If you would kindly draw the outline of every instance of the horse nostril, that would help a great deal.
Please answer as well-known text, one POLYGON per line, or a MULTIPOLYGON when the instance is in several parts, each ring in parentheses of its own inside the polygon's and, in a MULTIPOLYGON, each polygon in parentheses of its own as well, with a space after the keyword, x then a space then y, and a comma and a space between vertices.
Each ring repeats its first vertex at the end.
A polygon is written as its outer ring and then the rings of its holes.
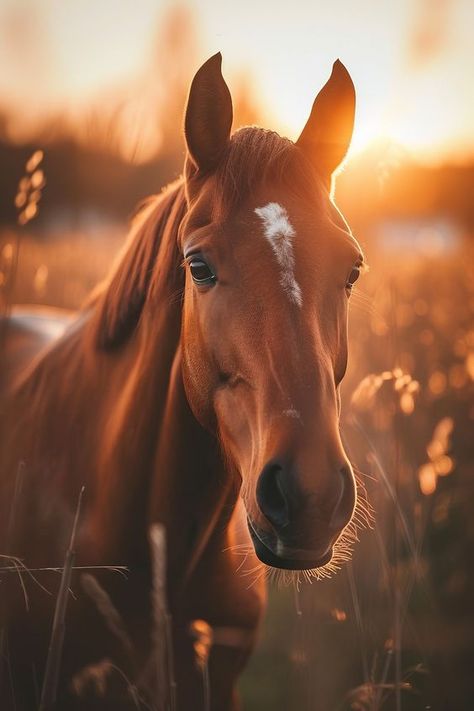
POLYGON ((288 505, 282 484, 283 468, 278 462, 271 462, 265 466, 259 478, 256 491, 256 496, 259 507, 264 515, 275 528, 280 529, 289 524, 288 505))

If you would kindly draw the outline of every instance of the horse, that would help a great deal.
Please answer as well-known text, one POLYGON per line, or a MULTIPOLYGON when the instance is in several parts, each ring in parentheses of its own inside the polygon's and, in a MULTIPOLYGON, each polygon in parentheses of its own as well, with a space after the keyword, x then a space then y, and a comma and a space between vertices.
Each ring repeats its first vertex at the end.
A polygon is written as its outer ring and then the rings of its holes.
POLYGON ((352 287, 363 267, 363 253, 333 199, 334 174, 344 159, 352 137, 356 94, 349 73, 339 59, 315 100, 308 120, 296 143, 255 125, 232 132, 232 97, 222 75, 220 52, 202 64, 191 84, 184 117, 186 153, 183 176, 144 204, 132 222, 129 238, 109 277, 98 287, 74 319, 55 312, 14 311, 4 325, 1 432, 0 554, 19 574, 1 574, 3 655, 1 709, 23 711, 37 708, 58 588, 57 577, 41 568, 62 568, 81 487, 85 490, 74 543, 76 558, 66 616, 56 706, 60 710, 152 708, 235 711, 239 705, 235 683, 255 645, 265 602, 265 571, 279 571, 286 581, 329 574, 346 554, 357 498, 353 470, 341 442, 339 385, 346 371, 348 304, 352 287), (149 531, 157 523, 166 537, 166 575, 168 690, 153 687, 157 655, 153 619, 156 594, 149 531), (126 565, 125 578, 105 568, 126 565), (202 689, 204 666, 209 684, 207 701, 202 689), (21 585, 31 605, 26 611, 21 585), (195 650, 204 648, 199 666, 195 650))

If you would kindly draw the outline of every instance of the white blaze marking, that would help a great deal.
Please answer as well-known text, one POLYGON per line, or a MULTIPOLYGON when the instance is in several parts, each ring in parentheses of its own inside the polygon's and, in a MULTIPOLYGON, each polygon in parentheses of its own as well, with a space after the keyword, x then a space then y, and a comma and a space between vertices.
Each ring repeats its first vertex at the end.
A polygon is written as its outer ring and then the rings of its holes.
POLYGON ((295 232, 289 220, 287 210, 277 203, 269 203, 263 207, 256 208, 255 212, 262 220, 264 227, 264 233, 266 238, 270 244, 275 255, 278 263, 282 270, 280 280, 281 285, 291 301, 301 307, 302 303, 302 296, 301 289, 294 276, 294 259, 292 238, 295 236, 295 232))

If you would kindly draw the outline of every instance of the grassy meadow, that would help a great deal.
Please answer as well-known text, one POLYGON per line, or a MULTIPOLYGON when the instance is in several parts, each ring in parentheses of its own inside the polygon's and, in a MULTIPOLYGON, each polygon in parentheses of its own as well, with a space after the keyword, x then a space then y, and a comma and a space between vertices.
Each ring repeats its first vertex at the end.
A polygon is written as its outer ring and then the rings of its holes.
MULTIPOLYGON (((369 224, 366 251, 370 267, 351 296, 349 369, 344 382, 342 430, 346 446, 356 469, 367 515, 363 515, 353 557, 333 579, 293 588, 272 589, 259 645, 240 684, 244 708, 249 711, 358 711, 443 709, 455 711, 471 710, 474 699, 472 668, 474 661, 474 571, 471 564, 474 538, 474 404, 473 400, 474 362, 474 252, 471 234, 453 246, 425 239, 419 251, 378 239, 375 226, 369 224)), ((33 223, 5 228, 1 233, 0 264, 4 303, 44 304, 77 310, 91 289, 106 274, 126 235, 125 220, 89 229, 36 231, 33 223)))

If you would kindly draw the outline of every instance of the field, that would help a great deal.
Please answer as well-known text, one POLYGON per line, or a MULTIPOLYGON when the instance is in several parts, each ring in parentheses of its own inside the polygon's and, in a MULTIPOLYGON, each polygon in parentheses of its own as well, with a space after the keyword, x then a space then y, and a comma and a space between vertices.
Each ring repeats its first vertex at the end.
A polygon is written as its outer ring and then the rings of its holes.
MULTIPOLYGON (((259 646, 240 684, 245 709, 263 711, 359 711, 436 709, 468 711, 474 702, 474 611, 474 574, 472 570, 474 478, 474 400, 474 267, 472 235, 455 244, 426 239, 407 253, 406 244, 380 239, 373 229, 366 248, 370 268, 351 298, 350 362, 343 389, 343 432, 345 444, 357 471, 366 511, 352 558, 333 579, 293 588, 273 589, 259 646)), ((126 233, 125 223, 119 222, 92 233, 80 230, 51 236, 26 228, 2 231, 1 265, 5 290, 13 303, 37 303, 77 309, 92 287, 105 275, 126 233), (10 281, 19 247, 15 281, 10 281)))
MULTIPOLYGON (((45 305, 76 312, 114 265, 140 202, 182 176, 212 174, 233 198, 273 159, 268 188, 280 181, 308 206, 314 170, 327 182, 336 170, 336 201, 363 250, 367 266, 349 297, 349 363, 341 388, 340 435, 356 476, 359 505, 344 536, 352 550, 336 574, 285 588, 269 580, 268 603, 256 650, 238 681, 243 711, 474 711, 474 139, 473 0, 321 2, 204 2, 4 0, 0 9, 0 173, 0 393, 12 366, 29 348, 19 325, 14 349, 3 352, 7 316, 16 305, 45 305), (239 126, 269 128, 252 142, 226 141, 239 126), (297 151, 275 138, 274 130, 297 144, 297 151)), ((188 564, 210 526, 200 507, 225 505, 208 473, 221 468, 200 460, 201 439, 211 460, 215 446, 188 412, 179 377, 169 386, 181 294, 176 282, 148 266, 155 260, 153 238, 133 255, 138 280, 117 277, 116 291, 128 293, 118 304, 112 297, 100 315, 101 330, 87 344, 68 337, 60 363, 24 386, 19 407, 0 405, 0 711, 69 711, 52 702, 40 708, 41 686, 54 696, 56 672, 93 693, 92 708, 102 711, 101 691, 115 704, 159 711, 174 711, 170 647, 183 637, 179 661, 192 681, 180 684, 199 706, 178 711, 225 711, 209 702, 209 654, 213 634, 205 620, 210 600, 220 600, 211 610, 227 625, 234 616, 245 627, 248 610, 241 600, 243 548, 234 547, 235 577, 222 574, 210 597, 208 581, 225 557, 199 558, 205 591, 175 595, 188 564), (75 571, 69 581, 61 568, 35 571, 53 594, 48 598, 14 555, 37 555, 38 566, 63 564, 63 548, 76 490, 87 479, 77 554, 109 566, 111 552, 130 561, 129 578, 75 571), (184 632, 173 635, 165 603, 186 608, 184 632), (166 526, 174 546, 151 537, 144 510, 166 526), (52 618, 56 620, 49 675, 41 672, 52 618), (68 646, 61 651, 62 618, 53 611, 68 601, 68 646), (154 288, 171 308, 147 314, 154 288), (146 494, 159 461, 159 496, 146 494), (23 615, 23 601, 31 590, 34 610, 23 615), (22 498, 18 495, 25 471, 33 472, 22 498), (69 674, 67 651, 81 660, 69 674), (137 321, 139 338, 127 338, 137 321), (187 633, 190 618, 195 655, 187 633), (97 624, 82 624, 91 613, 97 624)), ((272 522, 258 503, 268 540, 290 545, 290 555, 316 555, 337 513, 349 499, 347 486, 336 501, 334 479, 323 480, 324 463, 335 457, 342 474, 333 386, 323 389, 317 380, 344 341, 333 319, 313 319, 317 361, 298 391, 316 427, 300 429, 305 446, 295 449, 297 420, 304 424, 298 402, 259 418, 243 440, 248 461, 270 456, 264 471, 273 474, 266 501, 284 518, 272 522), (264 421, 288 417, 282 436, 264 421), (298 455, 312 462, 294 478, 298 455), (329 321, 334 343, 321 350, 329 321), (289 511, 311 511, 290 521, 289 511), (304 401, 314 375, 314 396, 304 401), (319 407, 329 392, 330 408, 319 407)), ((280 250, 262 223, 281 270, 280 283, 296 305, 302 299, 290 227, 279 218, 280 250)), ((244 381, 212 353, 224 400, 244 381)), ((268 338, 285 355, 287 334, 279 313, 268 338)), ((318 202, 313 214, 316 264, 325 235, 318 202)), ((253 332, 267 351, 271 383, 280 381, 274 353, 252 322, 253 332)), ((205 357, 191 349, 199 383, 205 357)), ((217 651, 227 662, 238 655, 226 635, 229 648, 217 651)), ((226 408, 243 430, 241 406, 226 408)), ((212 335, 225 352, 227 344, 214 327, 212 335)), ((250 587, 261 572, 257 567, 245 580, 250 587)), ((327 241, 322 255, 336 262, 327 241)), ((274 397, 258 393, 257 406, 274 397)), ((312 279, 317 299, 319 274, 312 279)))
POLYGON ((374 512, 372 527, 362 531, 352 559, 335 579, 302 589, 296 601, 291 591, 274 594, 260 655, 250 667, 264 677, 265 670, 280 668, 282 674, 270 674, 262 689, 274 689, 275 696, 267 708, 335 709, 471 709, 474 692, 472 676, 473 652, 473 607, 472 550, 474 539, 472 520, 474 447, 472 437, 474 414, 473 397, 474 333, 473 328, 474 288, 472 264, 467 249, 453 256, 406 261, 402 255, 386 264, 375 261, 352 306, 350 367, 345 385, 344 436, 374 512), (288 679, 287 668, 292 671, 285 704, 276 680, 288 679), (278 657, 267 664, 265 656, 279 649, 278 657), (400 689, 397 701, 396 683, 400 689))

